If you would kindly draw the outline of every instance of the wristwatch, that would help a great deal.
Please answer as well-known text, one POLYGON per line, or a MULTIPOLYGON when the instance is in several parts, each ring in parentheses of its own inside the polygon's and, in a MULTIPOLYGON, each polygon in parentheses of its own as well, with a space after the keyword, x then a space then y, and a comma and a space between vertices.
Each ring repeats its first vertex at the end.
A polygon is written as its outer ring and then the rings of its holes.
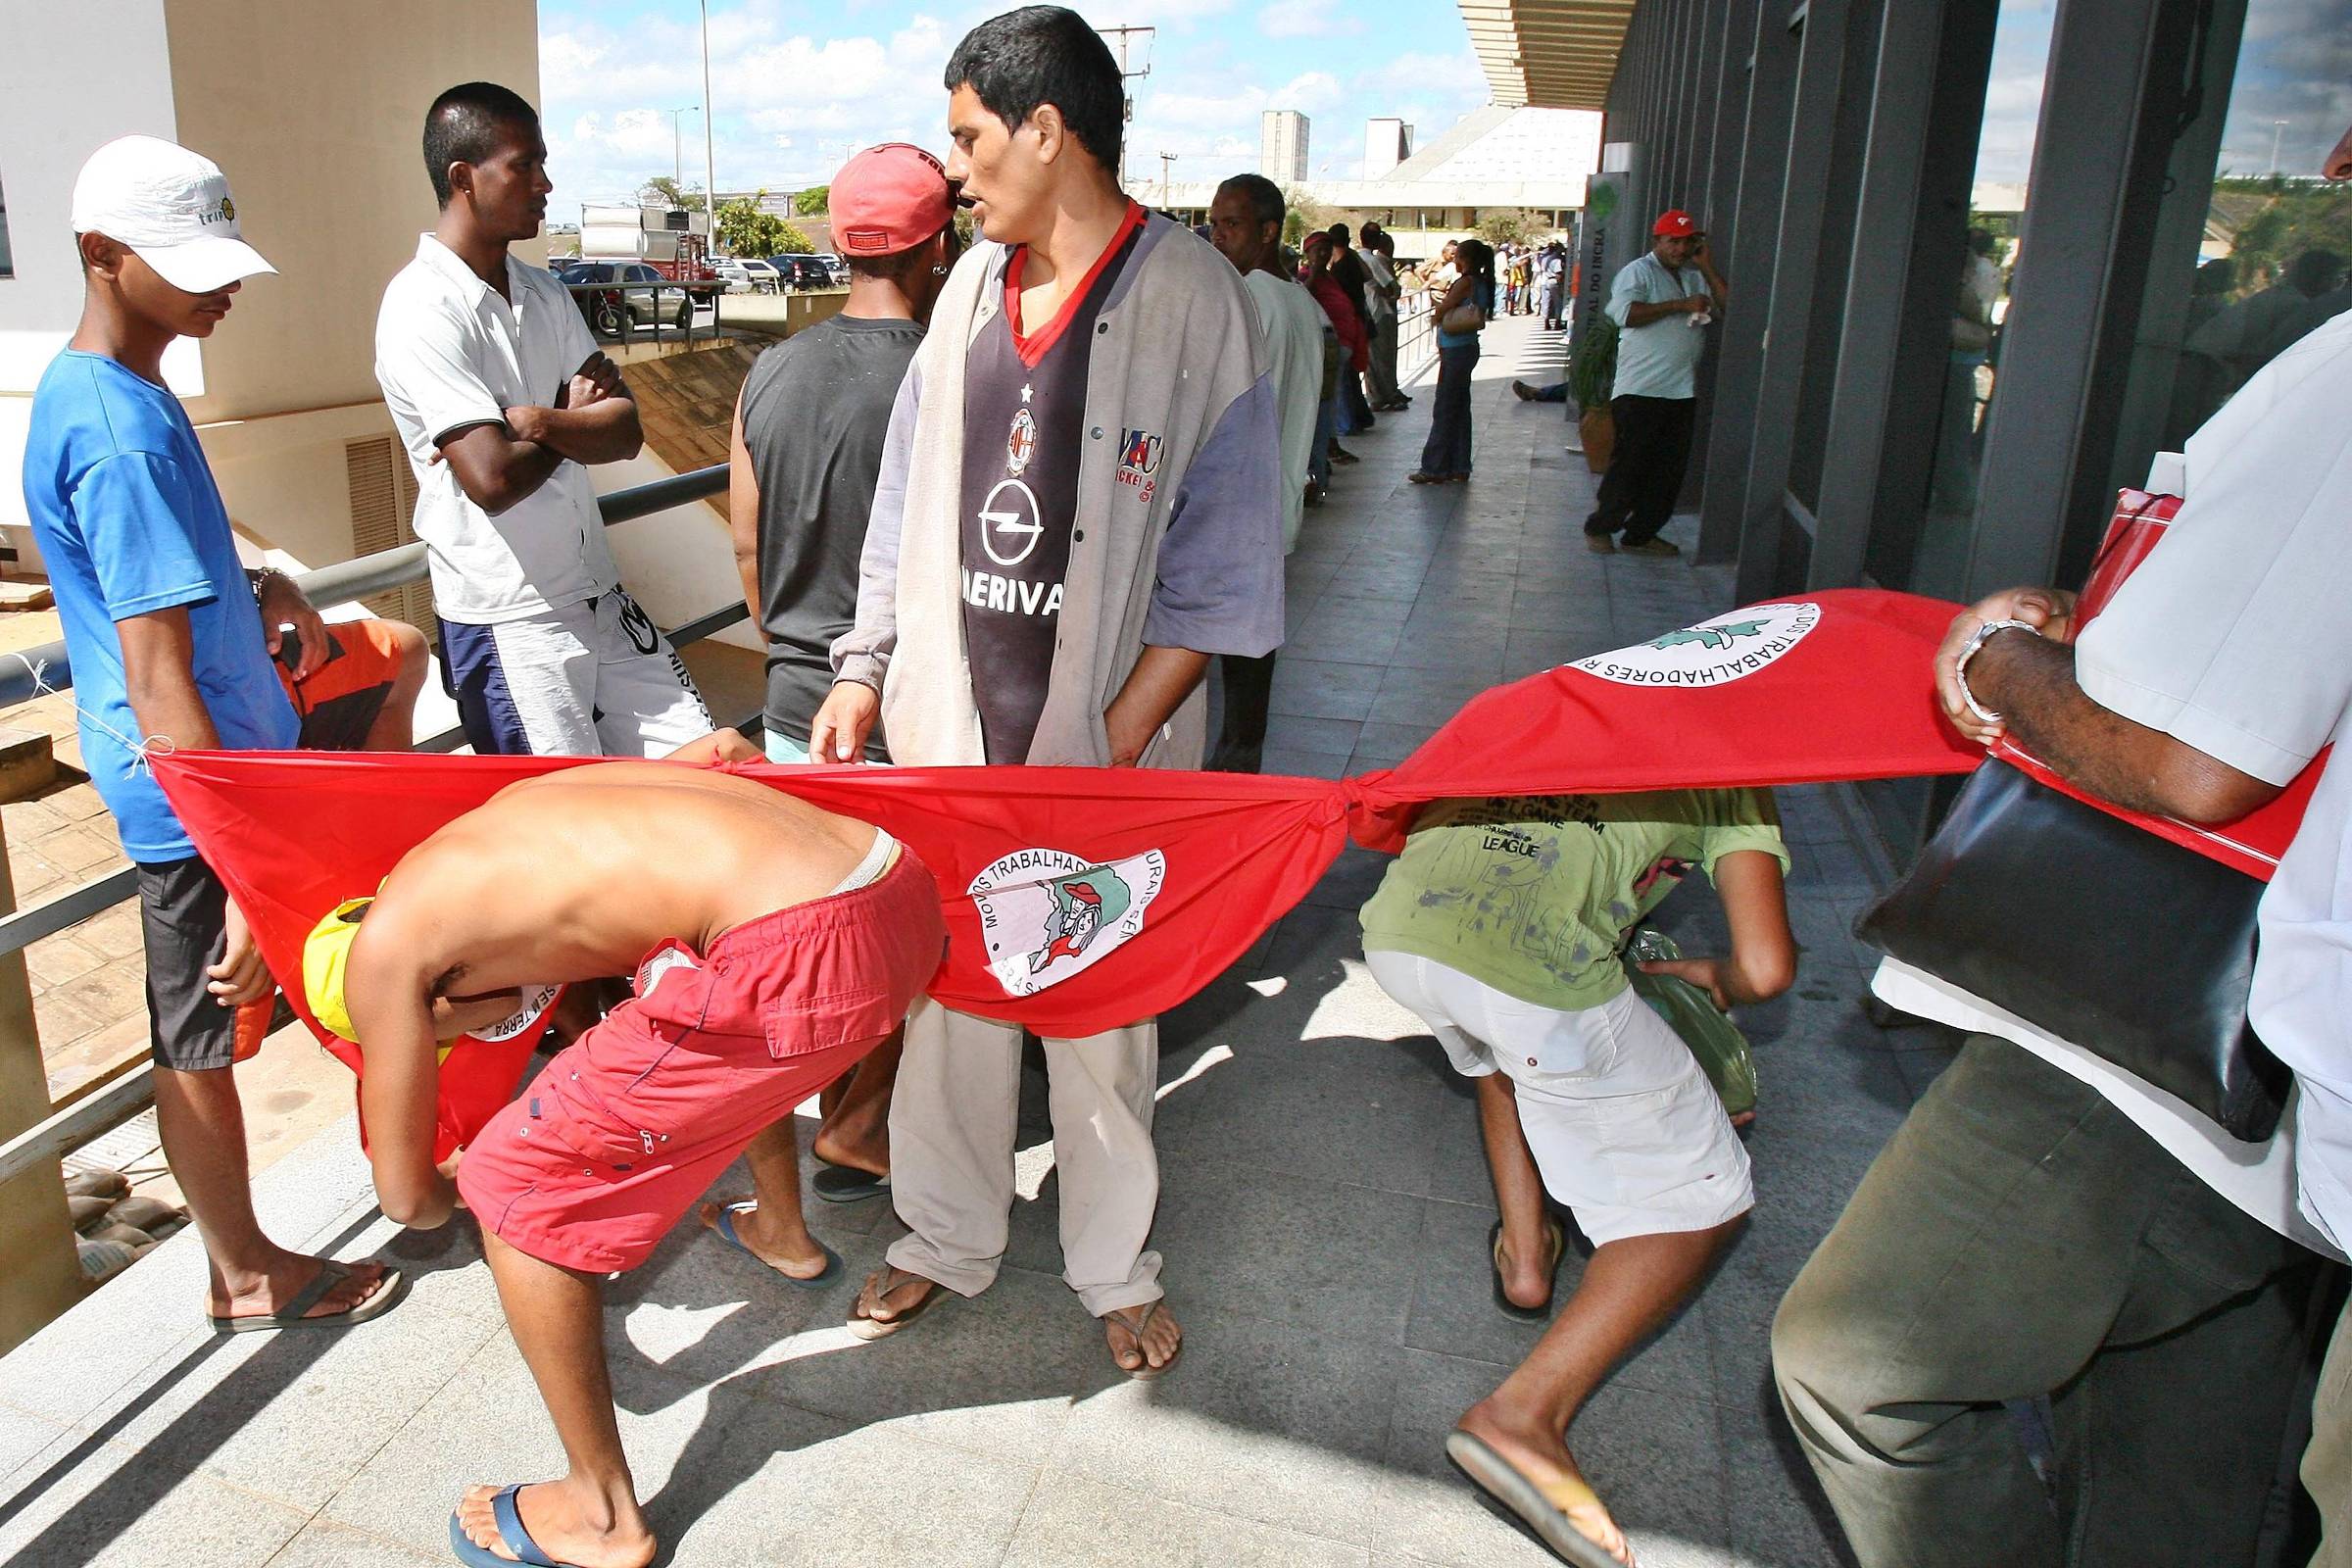
POLYGON ((1970 662, 1993 635, 2005 630, 2016 629, 2040 637, 2039 628, 2022 619, 2004 618, 1982 623, 1964 646, 1955 662, 1954 678, 1969 711, 1982 722, 1992 726, 2004 723, 2003 715, 1987 710, 1977 701, 1967 683, 1965 672, 1970 662))

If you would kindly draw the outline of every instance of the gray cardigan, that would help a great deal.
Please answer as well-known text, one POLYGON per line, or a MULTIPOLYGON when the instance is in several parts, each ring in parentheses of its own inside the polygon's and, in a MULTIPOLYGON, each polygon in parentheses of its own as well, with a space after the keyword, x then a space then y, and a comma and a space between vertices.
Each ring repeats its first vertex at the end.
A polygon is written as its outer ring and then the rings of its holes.
MULTIPOLYGON (((1105 765, 1109 753, 1102 715, 1148 645, 1259 657, 1280 645, 1284 628, 1279 414, 1261 338, 1241 275, 1206 243, 1155 214, 1147 223, 1102 310, 1091 349, 1076 524, 1059 615, 1054 664, 1029 763, 1105 765)), ((962 633, 959 596, 963 371, 969 344, 1003 307, 1008 247, 982 243, 956 265, 896 401, 862 555, 856 625, 832 647, 836 676, 877 688, 895 760, 905 764, 981 763, 985 758, 962 633)), ((1146 752, 1143 765, 1199 767, 1205 746, 1205 692, 1196 690, 1146 752)))

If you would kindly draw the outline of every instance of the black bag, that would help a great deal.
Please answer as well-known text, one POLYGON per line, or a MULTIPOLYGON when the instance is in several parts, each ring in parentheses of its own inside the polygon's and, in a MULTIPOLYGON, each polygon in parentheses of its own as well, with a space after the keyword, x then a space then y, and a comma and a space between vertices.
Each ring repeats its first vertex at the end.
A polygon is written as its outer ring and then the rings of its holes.
POLYGON ((2262 882, 2043 785, 1990 758, 1968 780, 1908 876, 1857 921, 1857 934, 1904 962, 1936 975, 2181 1099, 2241 1141, 2265 1141, 2277 1126, 2291 1074, 2256 1039, 2246 1015, 2262 882))

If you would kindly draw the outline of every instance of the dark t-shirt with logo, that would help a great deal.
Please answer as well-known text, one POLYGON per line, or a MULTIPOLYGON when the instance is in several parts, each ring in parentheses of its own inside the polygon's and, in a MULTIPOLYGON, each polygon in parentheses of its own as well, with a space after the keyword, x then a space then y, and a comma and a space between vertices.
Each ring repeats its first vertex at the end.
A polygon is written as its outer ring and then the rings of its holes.
POLYGON ((1088 444, 1085 425, 1089 364, 1097 318, 1142 228, 1138 208, 1054 320, 1034 334, 1016 334, 1019 283, 1025 252, 1016 252, 1007 267, 1004 307, 983 328, 968 350, 964 390, 961 556, 962 617, 967 657, 989 763, 1025 762, 1048 693, 1073 528, 1079 468, 1088 444))

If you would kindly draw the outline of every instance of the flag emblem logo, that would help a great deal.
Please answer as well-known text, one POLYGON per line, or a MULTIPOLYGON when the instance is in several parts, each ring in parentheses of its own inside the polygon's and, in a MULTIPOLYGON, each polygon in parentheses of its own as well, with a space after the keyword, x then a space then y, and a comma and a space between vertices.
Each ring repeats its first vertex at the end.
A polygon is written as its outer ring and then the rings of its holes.
POLYGON ((1027 997, 1091 968, 1140 932, 1164 881, 1165 858, 1157 849, 1108 862, 1094 862, 1060 850, 1033 847, 1000 858, 975 876, 967 891, 981 918, 988 969, 1010 996, 1027 997))

